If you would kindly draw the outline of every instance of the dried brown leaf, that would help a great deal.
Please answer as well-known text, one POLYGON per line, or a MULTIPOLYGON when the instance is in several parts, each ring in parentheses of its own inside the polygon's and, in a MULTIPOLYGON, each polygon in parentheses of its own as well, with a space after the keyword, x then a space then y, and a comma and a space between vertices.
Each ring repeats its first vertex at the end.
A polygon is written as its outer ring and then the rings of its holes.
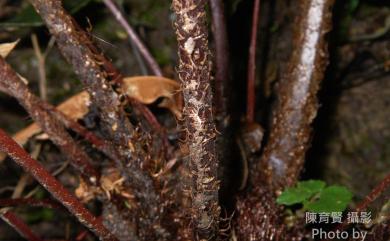
POLYGON ((105 196, 106 198, 110 199, 112 194, 116 194, 121 196, 129 200, 135 197, 130 193, 128 191, 124 185, 124 178, 122 177, 120 171, 116 168, 111 167, 104 169, 102 175, 100 179, 100 186, 91 186, 86 183, 81 177, 79 185, 75 190, 75 194, 83 203, 87 203, 92 200, 97 198, 105 196))
MULTIPOLYGON (((83 117, 88 111, 89 100, 89 96, 87 92, 83 91, 75 95, 58 105, 57 109, 69 117, 73 120, 77 120, 83 117)), ((41 130, 37 124, 33 123, 26 128, 16 133, 13 138, 18 144, 23 145, 34 135, 38 134, 41 130)))
POLYGON ((0 56, 4 58, 6 58, 9 54, 14 48, 18 43, 19 41, 19 39, 13 42, 8 43, 4 43, 0 44, 0 56))
MULTIPOLYGON (((174 80, 162 77, 154 76, 137 76, 135 77, 128 77, 123 79, 122 91, 128 95, 128 96, 133 98, 144 104, 151 104, 160 98, 164 98, 158 107, 166 108, 170 110, 177 118, 181 118, 182 102, 179 83, 174 80)), ((88 112, 88 108, 90 101, 90 96, 85 90, 71 97, 57 106, 57 109, 66 115, 71 119, 76 121, 84 116, 88 112)), ((34 123, 14 134, 13 138, 17 143, 23 146, 31 137, 41 132, 40 127, 34 123)), ((6 158, 4 154, 0 152, 0 162, 6 158)))
MULTIPOLYGON (((57 109, 66 115, 73 120, 77 120, 81 118, 88 112, 88 108, 90 100, 90 98, 87 92, 83 91, 71 97, 57 106, 57 109)), ((13 134, 13 139, 21 146, 25 145, 28 140, 33 136, 41 132, 40 127, 35 123, 34 123, 21 130, 14 135, 13 134)), ((6 157, 3 153, 0 153, 0 163, 6 157)))
POLYGON ((154 102, 160 98, 164 98, 162 102, 159 105, 159 107, 167 108, 174 113, 176 117, 181 118, 181 113, 182 105, 180 89, 180 85, 177 81, 170 79, 162 77, 156 76, 136 76, 134 77, 128 77, 123 79, 122 91, 128 95, 128 96, 133 98, 144 104, 150 104, 154 102))

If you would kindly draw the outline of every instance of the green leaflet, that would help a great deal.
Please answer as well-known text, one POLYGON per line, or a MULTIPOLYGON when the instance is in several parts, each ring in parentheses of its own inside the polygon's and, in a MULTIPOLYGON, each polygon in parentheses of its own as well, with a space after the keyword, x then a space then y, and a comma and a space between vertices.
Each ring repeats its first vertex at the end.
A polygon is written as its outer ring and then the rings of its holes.
POLYGON ((290 206, 296 204, 303 204, 303 209, 314 212, 340 212, 345 210, 348 204, 352 198, 352 194, 346 187, 340 186, 332 186, 324 187, 326 186, 325 182, 318 180, 310 180, 298 182, 296 186, 287 188, 277 199, 276 201, 278 204, 290 206))

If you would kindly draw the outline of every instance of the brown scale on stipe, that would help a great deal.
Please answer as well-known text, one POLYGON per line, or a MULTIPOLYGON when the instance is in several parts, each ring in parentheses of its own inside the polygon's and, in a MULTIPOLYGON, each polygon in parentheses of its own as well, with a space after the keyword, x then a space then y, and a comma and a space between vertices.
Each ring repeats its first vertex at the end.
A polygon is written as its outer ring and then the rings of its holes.
POLYGON ((176 34, 179 45, 179 54, 180 60, 178 69, 178 73, 184 97, 185 106, 183 112, 184 119, 182 127, 186 132, 188 146, 187 177, 187 181, 184 188, 189 192, 190 205, 189 210, 191 221, 188 223, 193 227, 194 231, 193 235, 196 240, 206 240, 215 239, 218 235, 220 208, 218 204, 218 196, 219 182, 217 179, 217 172, 218 164, 215 149, 215 138, 217 134, 214 122, 212 107, 212 95, 210 85, 210 53, 208 48, 206 18, 205 8, 206 1, 182 0, 174 0, 172 7, 177 16, 175 24, 176 30, 176 34))

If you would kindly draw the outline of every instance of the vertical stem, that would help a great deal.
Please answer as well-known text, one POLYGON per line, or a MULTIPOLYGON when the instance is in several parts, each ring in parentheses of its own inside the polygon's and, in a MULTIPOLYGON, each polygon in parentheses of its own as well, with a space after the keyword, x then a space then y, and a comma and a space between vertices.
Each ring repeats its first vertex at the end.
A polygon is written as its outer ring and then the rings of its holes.
POLYGON ((42 239, 37 236, 27 225, 27 224, 13 213, 10 211, 6 211, 5 213, 1 214, 0 215, 1 218, 7 223, 11 226, 24 238, 30 241, 42 241, 42 239))
POLYGON ((219 181, 217 179, 218 160, 216 156, 215 143, 216 132, 213 115, 212 102, 212 94, 210 86, 210 54, 208 46, 208 32, 206 21, 205 0, 173 0, 173 9, 176 14, 175 26, 179 49, 179 61, 178 74, 182 86, 185 104, 184 113, 184 117, 185 123, 183 127, 187 132, 187 141, 189 148, 189 156, 188 171, 191 180, 189 184, 191 203, 191 222, 194 228, 194 235, 196 240, 208 240, 213 239, 217 236, 220 211, 218 200, 219 181))
POLYGON ((121 12, 113 2, 112 0, 103 0, 103 1, 110 11, 111 11, 115 18, 122 26, 123 27, 133 43, 135 44, 142 55, 148 64, 150 68, 156 76, 162 76, 162 71, 153 57, 136 33, 126 20, 121 12))
POLYGON ((117 240, 103 225, 101 221, 94 216, 58 181, 38 162, 30 157, 28 153, 23 149, 10 137, 0 128, 0 151, 7 153, 11 158, 27 172, 29 173, 46 189, 74 215, 80 222, 93 231, 96 235, 105 240, 117 240))
POLYGON ((283 74, 278 94, 278 101, 275 108, 271 131, 269 139, 264 151, 261 162, 266 168, 260 166, 256 173, 262 173, 271 178, 271 182, 282 189, 285 185, 292 185, 297 179, 299 174, 302 169, 306 152, 308 148, 312 131, 311 125, 317 113, 318 107, 317 94, 319 90, 321 81, 323 80, 325 71, 328 61, 327 43, 324 35, 330 30, 331 26, 333 0, 300 0, 300 13, 294 39, 293 46, 294 51, 289 61, 287 71, 283 74))
POLYGON ((214 36, 215 46, 215 61, 216 65, 215 84, 215 95, 214 100, 216 112, 216 117, 219 122, 223 122, 227 115, 227 93, 229 93, 229 84, 230 80, 229 71, 229 56, 228 37, 227 32, 226 21, 224 11, 224 5, 222 0, 210 0, 210 4, 212 16, 212 28, 214 36))
POLYGON ((252 19, 252 24, 250 44, 248 59, 247 83, 247 117, 247 122, 250 123, 254 121, 256 96, 255 98, 255 81, 256 59, 256 48, 257 36, 258 22, 259 16, 260 0, 255 0, 254 5, 252 19))

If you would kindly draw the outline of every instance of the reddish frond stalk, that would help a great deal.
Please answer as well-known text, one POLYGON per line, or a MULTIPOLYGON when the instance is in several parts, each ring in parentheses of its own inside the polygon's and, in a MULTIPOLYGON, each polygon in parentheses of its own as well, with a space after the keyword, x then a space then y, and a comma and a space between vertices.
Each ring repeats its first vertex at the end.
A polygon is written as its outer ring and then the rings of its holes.
POLYGON ((248 123, 254 122, 255 108, 256 97, 255 94, 255 86, 256 54, 257 34, 259 14, 260 4, 260 0, 255 0, 254 3, 252 19, 252 25, 250 43, 248 59, 247 83, 247 111, 246 118, 248 123))
POLYGON ((378 198, 384 191, 390 187, 390 174, 389 174, 376 186, 375 186, 373 190, 366 196, 362 202, 357 205, 356 210, 358 212, 365 210, 368 206, 378 198))
POLYGON ((76 168, 80 170, 83 175, 86 176, 89 181, 96 184, 99 178, 99 174, 92 165, 92 161, 88 155, 77 145, 66 131, 64 127, 56 118, 51 115, 48 105, 30 92, 27 86, 20 78, 14 70, 6 63, 4 59, 0 57, 0 91, 4 92, 16 98, 21 105, 25 108, 30 115, 37 123, 41 128, 71 161, 72 165, 76 168))
POLYGON ((28 153, 23 149, 10 137, 0 128, 0 151, 7 153, 13 160, 32 176, 61 203, 83 224, 91 230, 98 236, 104 240, 117 240, 103 225, 101 221, 91 214, 77 199, 38 162, 30 157, 28 153))
POLYGON ((5 213, 1 214, 0 215, 1 218, 12 227, 24 238, 30 241, 43 241, 43 239, 39 238, 28 226, 27 224, 13 213, 10 211, 6 211, 5 213))
MULTIPOLYGON (((355 212, 360 212, 366 210, 370 204, 374 202, 378 197, 390 187, 390 174, 388 174, 379 184, 375 186, 371 192, 365 197, 363 201, 358 204, 357 205, 354 211, 355 212)), ((344 230, 350 223, 346 220, 336 228, 339 230, 344 230)))
POLYGON ((303 166, 305 155, 310 143, 309 143, 312 132, 311 124, 316 116, 318 107, 317 95, 328 61, 327 43, 324 35, 330 30, 331 26, 333 0, 301 0, 300 5, 299 24, 296 29, 293 48, 294 50, 289 62, 287 71, 282 77, 278 93, 278 101, 274 112, 269 141, 266 146, 261 162, 266 168, 259 167, 256 173, 262 173, 271 178, 271 182, 282 188, 286 185, 291 185, 296 181, 303 166))
POLYGON ((212 102, 212 94, 210 84, 210 52, 208 46, 208 32, 206 21, 205 0, 174 0, 172 5, 173 9, 176 14, 175 26, 179 49, 179 61, 178 73, 183 91, 185 106, 183 113, 185 123, 183 127, 187 133, 187 140, 189 151, 188 162, 187 166, 190 180, 188 186, 190 192, 191 206, 190 212, 191 216, 191 223, 194 228, 194 235, 196 240, 209 240, 217 237, 220 211, 218 200, 219 181, 217 179, 218 160, 216 155, 215 142, 216 133, 213 115, 212 102))
POLYGON ((162 76, 162 72, 158 64, 142 41, 138 36, 134 30, 126 20, 121 12, 112 0, 103 0, 103 1, 107 7, 111 12, 120 25, 123 27, 131 40, 135 45, 138 49, 143 57, 146 61, 150 68, 156 76, 162 76))

